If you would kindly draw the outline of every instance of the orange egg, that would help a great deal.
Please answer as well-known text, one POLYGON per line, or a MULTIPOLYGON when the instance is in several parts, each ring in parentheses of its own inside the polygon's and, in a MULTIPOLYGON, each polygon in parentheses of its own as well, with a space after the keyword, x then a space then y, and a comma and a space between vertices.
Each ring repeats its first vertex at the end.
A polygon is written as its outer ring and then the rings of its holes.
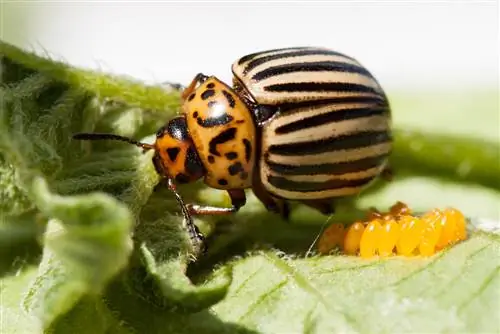
POLYGON ((378 243, 378 252, 380 256, 388 256, 392 254, 400 235, 400 225, 394 219, 386 222, 383 224, 380 234, 380 239, 378 243))
POLYGON ((422 239, 423 225, 422 221, 418 218, 411 216, 403 216, 400 220, 400 227, 401 225, 400 236, 396 245, 398 255, 411 256, 420 243, 421 239, 422 239))
POLYGON ((427 240, 424 240, 420 243, 419 248, 420 255, 425 256, 431 256, 435 254, 435 245, 431 243, 427 240))
POLYGON ((378 220, 374 220, 369 223, 366 227, 362 236, 360 240, 360 256, 363 258, 368 258, 373 257, 376 253, 380 239, 381 232, 382 228, 381 222, 378 220))
POLYGON ((361 238, 365 229, 364 225, 360 222, 356 222, 349 227, 345 236, 344 241, 344 252, 349 255, 356 255, 360 248, 360 244, 361 238))
POLYGON ((421 255, 425 256, 429 256, 434 254, 436 249, 436 245, 440 237, 442 228, 440 212, 433 210, 423 215, 420 220, 421 220, 424 226, 422 237, 422 240, 419 246, 419 250, 421 255))
POLYGON ((455 222, 455 238, 453 238, 457 241, 465 240, 467 237, 466 223, 464 215, 459 211, 453 208, 448 208, 444 210, 444 213, 447 218, 447 219, 451 220, 455 222))
POLYGON ((344 225, 339 223, 334 223, 327 228, 323 233, 320 238, 318 242, 318 251, 323 254, 328 254, 332 250, 338 247, 342 246, 345 233, 344 225))
POLYGON ((440 221, 442 228, 441 234, 436 246, 437 249, 440 250, 446 247, 450 244, 454 242, 454 240, 456 233, 456 222, 453 218, 442 213, 440 221))
POLYGON ((374 256, 388 257, 395 253, 402 256, 412 256, 417 255, 430 256, 445 247, 467 238, 466 223, 465 217, 460 211, 453 208, 448 208, 443 211, 437 209, 433 209, 427 212, 420 217, 411 216, 411 210, 405 203, 398 202, 391 207, 389 212, 380 212, 376 209, 370 209, 367 214, 367 222, 356 222, 346 229, 341 224, 334 224, 325 231, 319 242, 318 249, 325 254, 335 247, 342 246, 345 254, 352 255, 360 254, 361 258, 370 258, 374 256))

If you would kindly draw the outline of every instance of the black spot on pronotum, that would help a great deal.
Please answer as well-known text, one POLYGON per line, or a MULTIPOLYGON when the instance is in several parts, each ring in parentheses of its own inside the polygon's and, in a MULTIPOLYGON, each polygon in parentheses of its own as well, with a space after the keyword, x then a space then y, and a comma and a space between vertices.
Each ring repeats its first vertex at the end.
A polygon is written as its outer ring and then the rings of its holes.
POLYGON ((234 98, 230 93, 225 90, 222 90, 223 95, 224 95, 227 100, 230 107, 233 108, 235 107, 235 102, 236 102, 234 98))
POLYGON ((228 167, 228 170, 229 174, 233 176, 239 173, 244 171, 243 166, 241 163, 242 162, 237 162, 228 167))
POLYGON ((184 184, 189 182, 189 178, 186 174, 180 173, 175 176, 175 181, 181 184, 184 184))
POLYGON ((224 186, 228 184, 228 181, 225 179, 219 179, 218 182, 218 184, 224 186))
POLYGON ((221 156, 219 152, 217 150, 217 145, 222 144, 234 139, 235 138, 237 129, 235 128, 230 128, 222 132, 210 140, 209 145, 209 152, 214 155, 217 156, 221 156))
POLYGON ((241 124, 245 122, 244 120, 237 120, 236 122, 237 124, 241 124))
POLYGON ((188 100, 188 101, 192 101, 194 99, 195 95, 195 93, 193 93, 189 95, 188 100))
POLYGON ((205 90, 201 95, 201 97, 204 101, 205 100, 214 95, 215 95, 215 91, 211 89, 207 89, 209 90, 205 90))
POLYGON ((215 160, 214 156, 210 155, 209 154, 208 159, 207 157, 209 163, 213 164, 215 161, 215 160))
POLYGON ((213 83, 209 83, 209 85, 208 83, 206 87, 210 89, 214 88, 215 86, 215 84, 213 83))
POLYGON ((194 117, 192 118, 197 118, 199 114, 198 113, 196 110, 195 113, 194 111, 192 116, 194 117))
POLYGON ((166 151, 171 161, 175 161, 180 151, 180 148, 176 147, 172 147, 174 148, 167 148, 166 151))
POLYGON ((186 156, 186 158, 184 162, 184 167, 187 172, 188 173, 192 176, 197 177, 199 177, 205 173, 205 170, 203 164, 200 159, 198 154, 193 146, 190 146, 187 151, 186 156))
POLYGON ((236 152, 229 152, 225 154, 226 158, 229 160, 233 160, 237 158, 238 156, 236 152))
POLYGON ((209 117, 203 120, 200 116, 197 119, 198 126, 199 125, 206 128, 211 127, 213 127, 227 124, 233 120, 233 116, 226 114, 222 114, 215 117, 209 117))
POLYGON ((162 163, 162 159, 158 151, 156 151, 152 159, 153 165, 156 171, 159 175, 164 175, 164 172, 162 163))
POLYGON ((252 153, 252 149, 250 141, 244 137, 243 142, 245 149, 245 158, 248 163, 249 161, 252 153))

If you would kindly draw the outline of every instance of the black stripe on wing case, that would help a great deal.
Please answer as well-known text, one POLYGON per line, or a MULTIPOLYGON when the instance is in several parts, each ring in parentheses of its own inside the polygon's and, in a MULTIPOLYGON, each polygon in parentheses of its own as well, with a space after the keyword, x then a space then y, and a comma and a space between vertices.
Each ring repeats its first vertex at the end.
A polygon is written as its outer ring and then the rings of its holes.
POLYGON ((365 93, 380 94, 377 90, 371 87, 364 85, 352 83, 338 82, 293 82, 291 83, 286 83, 269 85, 264 87, 264 90, 270 92, 285 92, 289 93, 298 92, 342 92, 365 93))
POLYGON ((311 48, 307 48, 307 49, 277 54, 273 54, 252 60, 244 67, 243 74, 246 75, 250 71, 256 67, 267 62, 278 59, 288 58, 301 56, 314 55, 325 55, 340 56, 350 60, 356 61, 354 59, 349 57, 345 55, 331 50, 311 48))
POLYGON ((309 47, 288 47, 286 48, 281 48, 256 52, 244 56, 238 60, 238 65, 240 65, 263 54, 279 52, 287 50, 294 50, 309 49, 309 47))
POLYGON ((300 119, 277 127, 275 131, 276 134, 285 134, 310 128, 330 123, 338 122, 372 116, 382 115, 387 112, 387 109, 378 107, 372 108, 369 107, 365 108, 349 108, 337 110, 333 110, 329 112, 316 115, 300 119))
MULTIPOLYGON (((298 72, 335 72, 352 73, 364 75, 370 78, 373 78, 370 72, 365 69, 365 68, 348 63, 333 61, 321 61, 319 62, 306 62, 292 63, 274 66, 265 69, 254 74, 251 79, 259 81, 271 77, 283 74, 298 72)), ((333 75, 333 73, 328 73, 329 75, 333 75)))
POLYGON ((316 100, 309 101, 289 102, 279 104, 275 107, 279 107, 280 113, 285 113, 291 111, 295 111, 296 109, 303 108, 322 107, 330 104, 334 105, 343 104, 369 104, 375 106, 382 106, 386 107, 388 106, 387 102, 382 95, 377 95, 375 96, 357 96, 337 97, 327 98, 316 100))
POLYGON ((334 176, 365 171, 381 165, 387 158, 389 154, 388 153, 371 157, 348 161, 335 163, 331 163, 308 165, 290 165, 272 162, 266 158, 266 162, 271 171, 284 175, 330 175, 334 176))
POLYGON ((272 145, 269 147, 268 151, 273 154, 288 156, 297 156, 309 154, 315 154, 329 152, 339 150, 345 150, 364 147, 377 144, 388 142, 392 140, 390 133, 387 131, 364 131, 353 134, 329 137, 318 140, 295 143, 272 145))
POLYGON ((361 187, 367 184, 375 178, 370 177, 354 180, 333 180, 318 182, 292 181, 284 177, 268 175, 267 180, 270 184, 279 189, 284 190, 298 192, 314 192, 319 191, 339 189, 346 188, 356 188, 361 187))

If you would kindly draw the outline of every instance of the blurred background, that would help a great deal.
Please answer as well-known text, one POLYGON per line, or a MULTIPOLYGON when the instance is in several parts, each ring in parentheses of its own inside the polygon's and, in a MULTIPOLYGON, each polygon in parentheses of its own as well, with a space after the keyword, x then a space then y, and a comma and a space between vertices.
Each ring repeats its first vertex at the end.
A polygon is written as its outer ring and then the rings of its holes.
MULTIPOLYGON (((186 84, 200 71, 230 81, 232 61, 245 54, 269 48, 312 45, 328 47, 355 57, 375 75, 386 90, 392 105, 394 122, 397 127, 456 134, 465 137, 484 138, 498 143, 500 139, 499 88, 499 36, 498 1, 424 1, 374 2, 344 1, 325 3, 206 3, 129 2, 109 1, 93 2, 3 1, 1 5, 1 38, 9 43, 46 53, 53 57, 78 66, 131 76, 152 83, 167 81, 186 84)), ((431 207, 453 205, 470 215, 500 219, 500 195, 489 188, 466 186, 416 177, 393 184, 385 189, 381 205, 389 205, 396 200, 417 201, 422 205, 431 207)))

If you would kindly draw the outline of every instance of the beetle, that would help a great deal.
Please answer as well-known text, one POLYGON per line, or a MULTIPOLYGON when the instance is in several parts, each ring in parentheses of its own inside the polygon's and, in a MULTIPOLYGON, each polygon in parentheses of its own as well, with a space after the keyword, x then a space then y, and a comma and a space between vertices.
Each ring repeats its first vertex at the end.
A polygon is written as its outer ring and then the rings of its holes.
MULTIPOLYGON (((147 150, 154 150, 153 163, 158 173, 167 180, 168 187, 175 193, 186 218, 195 215, 223 215, 237 212, 246 202, 245 189, 251 189, 268 210, 279 213, 286 219, 289 214, 288 201, 298 201, 325 214, 332 214, 334 198, 356 195, 384 171, 392 148, 391 113, 387 97, 375 77, 355 59, 341 53, 321 47, 289 47, 256 52, 237 59, 232 65, 233 81, 231 86, 214 77, 199 73, 182 92, 182 113, 168 121, 157 133, 155 144, 141 143, 128 138, 110 134, 83 133, 75 135, 75 139, 109 139, 125 141, 147 150), (217 207, 183 203, 175 186, 196 181, 202 178, 207 186, 227 191, 231 200, 231 207, 217 207)), ((188 219, 192 238, 201 240, 202 236, 188 219)))

